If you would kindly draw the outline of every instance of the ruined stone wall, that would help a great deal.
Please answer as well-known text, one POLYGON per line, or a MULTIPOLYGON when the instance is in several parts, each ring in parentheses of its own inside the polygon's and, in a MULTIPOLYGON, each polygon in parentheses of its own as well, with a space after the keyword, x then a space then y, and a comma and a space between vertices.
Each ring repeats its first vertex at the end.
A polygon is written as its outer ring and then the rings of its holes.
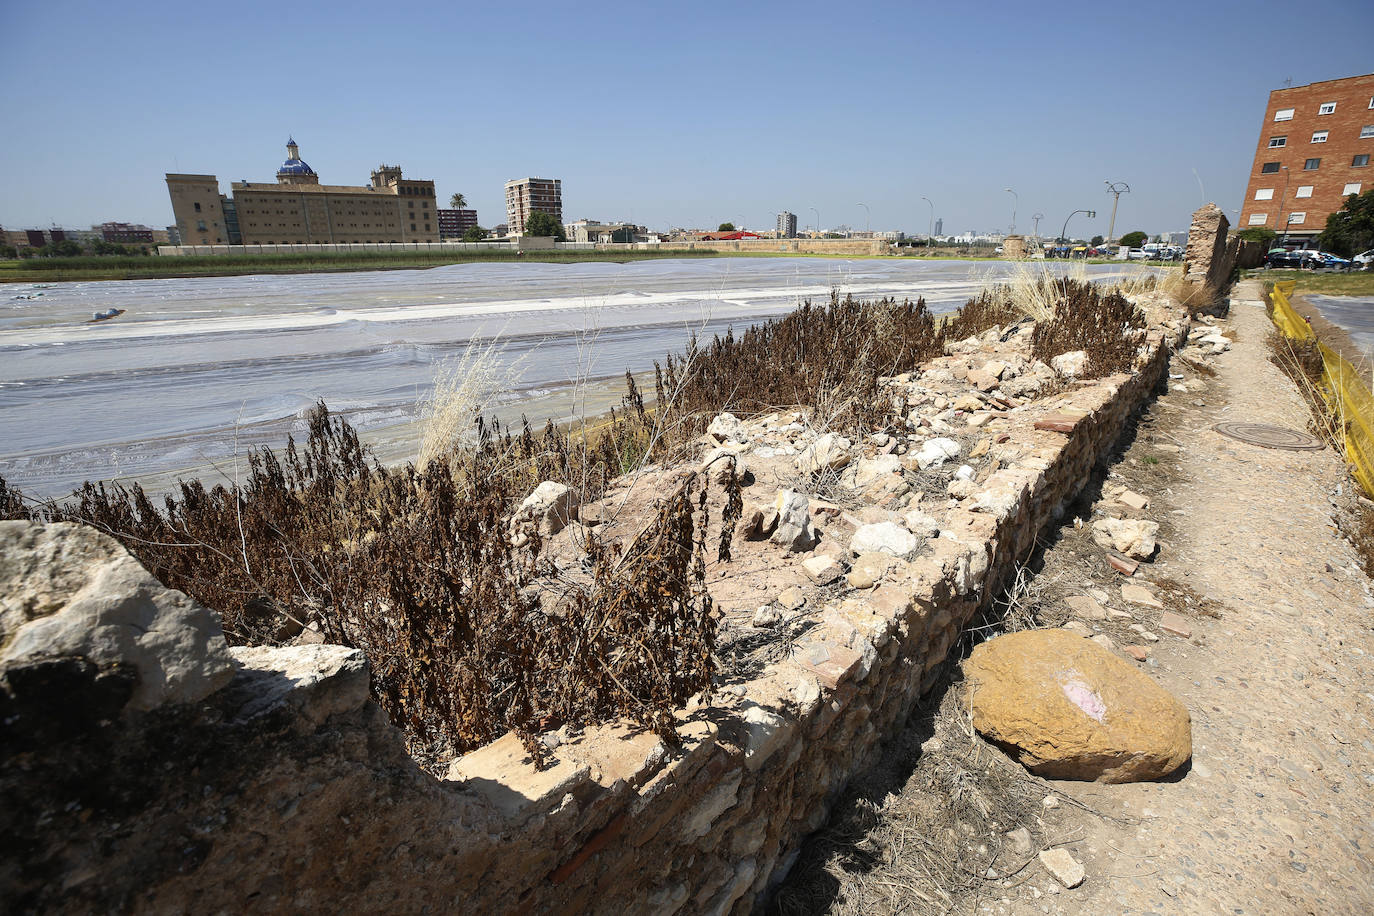
POLYGON ((1210 202, 1195 212, 1190 227, 1184 259, 1184 279, 1196 286, 1206 286, 1219 292, 1225 289, 1236 269, 1248 269, 1259 266, 1265 256, 1265 246, 1259 241, 1246 241, 1229 234, 1229 223, 1222 210, 1210 202))
MULTIPOLYGON (((823 825, 842 787, 903 724, 978 608, 987 605, 1033 548, 1036 536, 1083 487, 1165 371, 1169 346, 1187 331, 1184 317, 1175 315, 1149 332, 1150 359, 1138 373, 1074 385, 1038 416, 1013 430, 1018 455, 945 517, 940 535, 897 577, 832 605, 785 659, 712 701, 680 712, 680 748, 619 726, 598 727, 555 749, 557 764, 536 772, 512 735, 467 755, 436 779, 407 756, 401 736, 369 698, 362 653, 334 646, 233 649, 232 682, 215 682, 150 708, 127 706, 134 679, 116 655, 93 656, 80 647, 20 658, 1 651, 0 895, 17 909, 74 912, 313 912, 347 907, 358 912, 748 912, 786 872, 805 836, 823 825)), ((0 536, 36 539, 31 525, 17 522, 0 524, 0 536)), ((222 641, 197 651, 223 655, 222 641)), ((73 572, 71 590, 90 586, 73 572)))

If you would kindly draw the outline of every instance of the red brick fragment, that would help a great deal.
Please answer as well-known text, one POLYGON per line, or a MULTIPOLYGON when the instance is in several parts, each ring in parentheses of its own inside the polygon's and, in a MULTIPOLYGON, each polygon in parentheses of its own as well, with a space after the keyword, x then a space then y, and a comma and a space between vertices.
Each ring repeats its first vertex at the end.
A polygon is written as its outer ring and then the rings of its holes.
POLYGON ((614 819, 604 828, 592 836, 570 860, 549 874, 548 879, 552 884, 562 884, 588 859, 602 848, 624 828, 627 816, 622 814, 614 819))
POLYGON ((1138 645, 1127 645, 1123 647, 1124 651, 1136 660, 1143 662, 1148 658, 1149 650, 1147 647, 1138 645))
POLYGON ((1067 434, 1071 434, 1083 417, 1060 413, 1052 413, 1034 422, 1034 429, 1053 431, 1067 434))
POLYGON ((1107 561, 1116 571, 1125 576, 1132 576, 1140 566, 1138 562, 1127 559, 1110 554, 1108 554, 1107 561))
POLYGON ((1188 619, 1172 612, 1165 612, 1161 617, 1159 625, 1160 629, 1186 639, 1193 635, 1188 619))

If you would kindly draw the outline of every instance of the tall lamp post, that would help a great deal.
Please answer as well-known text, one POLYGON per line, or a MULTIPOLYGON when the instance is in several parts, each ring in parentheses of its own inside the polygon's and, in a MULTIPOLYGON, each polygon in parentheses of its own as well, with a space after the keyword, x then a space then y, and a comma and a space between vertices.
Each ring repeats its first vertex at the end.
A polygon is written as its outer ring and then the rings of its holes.
POLYGON ((862 207, 866 210, 866 234, 871 234, 871 212, 867 204, 860 202, 858 205, 862 207))
POLYGON ((934 212, 933 202, 928 197, 922 196, 921 199, 926 201, 930 207, 930 221, 928 235, 928 247, 933 247, 933 234, 934 212))
POLYGON ((1015 233, 1016 215, 1019 204, 1019 197, 1015 191, 1012 188, 1008 187, 1003 190, 1012 194, 1014 199, 1012 219, 1008 235, 1015 233))
POLYGON ((1032 217, 1034 225, 1033 233, 1033 237, 1038 240, 1039 239, 1038 232, 1038 224, 1040 220, 1044 218, 1044 214, 1040 212, 1036 212, 1032 217))
POLYGON ((1287 166, 1280 167, 1285 174, 1285 181, 1283 191, 1281 195, 1277 221, 1277 225, 1283 225, 1283 234, 1279 244, 1287 243, 1288 226, 1283 222, 1283 211, 1286 198, 1286 192, 1291 174, 1287 166))
POLYGON ((1067 244, 1066 232, 1068 223, 1072 216, 1081 213, 1085 214, 1090 218, 1095 218, 1096 214, 1093 210, 1080 209, 1072 212, 1066 218, 1061 229, 1060 241, 1067 244))
POLYGON ((1124 182, 1112 182, 1109 180, 1104 180, 1108 193, 1114 194, 1114 201, 1112 213, 1109 225, 1109 231, 1107 240, 1108 244, 1114 241, 1114 222, 1121 193, 1130 192, 1130 187, 1124 182))
POLYGON ((809 207, 816 215, 815 225, 816 227, 816 234, 818 238, 820 236, 819 225, 819 213, 818 209, 814 207, 809 207))

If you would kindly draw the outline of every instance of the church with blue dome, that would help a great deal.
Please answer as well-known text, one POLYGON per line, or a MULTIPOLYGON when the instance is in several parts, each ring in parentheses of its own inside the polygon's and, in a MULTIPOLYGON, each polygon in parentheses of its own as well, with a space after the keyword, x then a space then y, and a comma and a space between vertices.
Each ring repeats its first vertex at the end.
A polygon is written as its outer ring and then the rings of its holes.
POLYGON ((314 169, 301 158, 298 143, 290 136, 286 144, 287 156, 276 173, 276 182, 232 181, 232 195, 220 195, 217 176, 196 174, 167 174, 167 180, 177 224, 184 245, 257 245, 340 244, 357 245, 432 242, 440 241, 438 204, 433 180, 404 179, 399 165, 380 165, 371 172, 371 184, 354 186, 323 184, 314 169))

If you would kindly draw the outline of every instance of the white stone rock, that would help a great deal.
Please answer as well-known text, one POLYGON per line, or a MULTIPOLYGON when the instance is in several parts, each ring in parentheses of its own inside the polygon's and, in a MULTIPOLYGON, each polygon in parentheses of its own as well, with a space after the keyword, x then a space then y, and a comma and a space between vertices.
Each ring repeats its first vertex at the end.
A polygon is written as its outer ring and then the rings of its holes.
POLYGON ((1154 554, 1157 547, 1155 537, 1160 526, 1156 522, 1138 519, 1125 519, 1103 518, 1093 522, 1092 531, 1094 541, 1100 546, 1110 548, 1136 559, 1147 560, 1154 554))
POLYGON ((1076 861, 1068 851, 1061 848, 1042 850, 1038 856, 1041 863, 1052 876, 1062 885, 1066 888, 1074 888, 1080 885, 1086 876, 1082 865, 1076 861))
POLYGON ((731 413, 726 412, 716 416, 711 422, 707 430, 707 434, 720 443, 733 442, 747 442, 748 438, 744 431, 742 422, 731 413))
POLYGON ((972 481, 976 475, 974 468, 968 465, 962 465, 955 473, 955 477, 962 480, 972 481))
POLYGON ((0 521, 0 666, 0 670, 27 666, 43 660, 63 657, 84 658, 102 667, 118 663, 133 669, 138 680, 128 704, 132 709, 147 710, 168 703, 193 703, 226 685, 233 678, 234 666, 217 616, 182 592, 169 589, 152 577, 116 540, 90 527, 69 522, 45 524, 26 521, 0 521))
POLYGON ((903 520, 907 528, 919 537, 928 539, 938 537, 940 529, 938 521, 932 517, 919 510, 912 510, 906 513, 903 520))
POLYGON ((932 438, 923 443, 916 457, 918 467, 923 470, 934 467, 939 467, 947 461, 958 457, 962 451, 958 442, 949 438, 932 438))
POLYGON ((904 559, 910 558, 920 547, 921 539, 905 528, 893 522, 880 522, 861 526, 855 532, 850 543, 850 550, 855 555, 878 552, 904 559))
POLYGON ((544 481, 522 501, 512 520, 512 526, 517 527, 523 523, 534 523, 542 536, 554 536, 571 522, 576 520, 580 503, 577 493, 566 485, 552 481, 544 481))
POLYGON ((778 522, 771 537, 771 541, 792 551, 801 552, 808 551, 819 541, 811 524, 809 512, 809 501, 806 495, 789 490, 780 490, 777 496, 774 506, 778 513, 778 522))
POLYGON ((901 460, 897 456, 889 454, 870 458, 862 458, 855 464, 855 486, 861 489, 875 482, 901 472, 902 468, 901 460))
POLYGON ((1054 357, 1051 361, 1051 366, 1059 375, 1067 377, 1076 377, 1081 376, 1087 364, 1088 356, 1086 352, 1080 350, 1067 352, 1054 357))
POLYGON ((835 557, 825 554, 809 557, 802 561, 802 566, 810 577, 818 584, 824 585, 834 581, 844 575, 844 568, 835 557))
POLYGON ((758 608, 752 618, 751 625, 757 628, 770 628, 780 623, 782 618, 780 610, 770 605, 765 605, 758 608))
POLYGON ((848 438, 832 433, 826 433, 802 450, 795 461, 796 466, 802 474, 813 474, 828 470, 839 470, 848 465, 852 459, 852 444, 848 438))

